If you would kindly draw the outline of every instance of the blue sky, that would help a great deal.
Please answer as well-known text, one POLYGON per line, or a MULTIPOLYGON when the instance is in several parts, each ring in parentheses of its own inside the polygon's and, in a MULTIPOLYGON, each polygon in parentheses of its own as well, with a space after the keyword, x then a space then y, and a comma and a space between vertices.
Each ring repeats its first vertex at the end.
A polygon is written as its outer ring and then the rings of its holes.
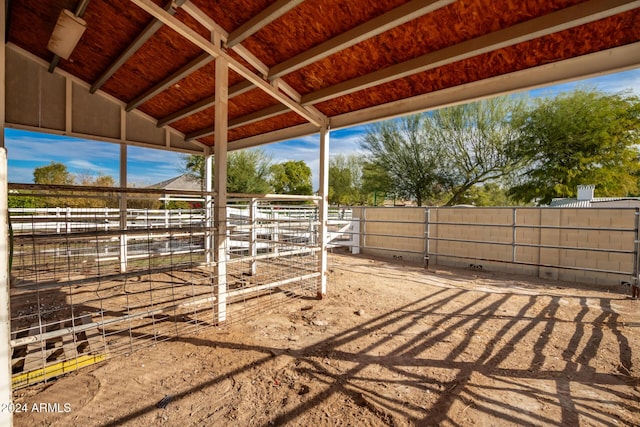
MULTIPOLYGON (((9 162, 9 182, 33 183, 33 169, 44 166, 53 161, 65 164, 71 173, 89 175, 110 175, 118 181, 119 173, 119 144, 91 141, 12 129, 5 129, 5 139, 9 162)), ((182 154, 161 150, 148 149, 130 146, 128 150, 128 180, 130 185, 142 186, 156 183, 181 174, 182 154)), ((612 93, 631 91, 640 96, 640 68, 628 71, 585 80, 532 90, 528 94, 533 97, 550 96, 579 87, 593 88, 612 93)), ((270 155, 274 163, 290 160, 304 160, 312 170, 314 190, 318 188, 319 142, 318 135, 263 146, 262 149, 270 155)), ((367 128, 365 125, 331 132, 330 155, 348 154, 360 151, 358 142, 367 128)))

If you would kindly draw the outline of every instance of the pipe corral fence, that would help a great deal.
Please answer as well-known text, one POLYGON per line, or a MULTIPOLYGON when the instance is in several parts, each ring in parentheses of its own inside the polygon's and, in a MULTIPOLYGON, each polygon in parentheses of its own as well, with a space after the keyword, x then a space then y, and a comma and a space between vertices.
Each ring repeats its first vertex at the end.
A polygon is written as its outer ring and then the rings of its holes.
POLYGON ((146 189, 72 188, 68 186, 9 185, 12 205, 27 205, 28 199, 50 207, 10 209, 11 337, 13 389, 48 380, 64 373, 202 328, 241 321, 296 298, 316 298, 321 277, 321 246, 317 197, 229 195, 224 228, 214 222, 212 194, 176 192, 146 189), (187 209, 119 208, 126 197, 129 206, 158 205, 176 201, 194 206, 187 209), (215 240, 224 242, 224 256, 214 257, 215 240), (77 207, 85 204, 105 207, 77 207))
MULTIPOLYGON (((10 209, 11 240, 11 348, 14 389, 54 378, 66 372, 207 327, 238 322, 289 302, 294 298, 316 298, 321 275, 322 248, 317 197, 287 198, 229 195, 224 228, 214 222, 211 194, 144 189, 74 188, 59 186, 10 185, 10 197, 14 204, 34 198, 48 207, 10 209), (191 203, 192 208, 156 210, 157 205, 172 202, 191 203), (224 242, 224 256, 214 257, 215 240, 224 242), (104 207, 77 207, 89 200, 104 207)), ((434 264, 535 276, 542 278, 607 286, 625 283, 634 288, 638 283, 639 214, 636 208, 419 208, 345 207, 330 210, 325 241, 328 248, 347 247, 352 252, 429 265, 434 264)))

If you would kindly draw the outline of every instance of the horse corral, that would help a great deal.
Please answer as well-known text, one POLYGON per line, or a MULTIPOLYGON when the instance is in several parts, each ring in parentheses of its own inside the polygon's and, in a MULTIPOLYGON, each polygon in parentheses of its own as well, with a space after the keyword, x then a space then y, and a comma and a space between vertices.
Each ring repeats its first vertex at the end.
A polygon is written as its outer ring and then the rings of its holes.
POLYGON ((259 316, 227 327, 203 329, 70 375, 48 385, 17 391, 16 402, 30 408, 34 403, 69 404, 70 412, 16 414, 16 426, 63 425, 137 426, 270 425, 637 425, 640 421, 639 345, 636 334, 640 323, 637 302, 615 290, 469 270, 437 269, 336 253, 330 256, 331 297, 320 301, 308 297, 273 307, 259 316))

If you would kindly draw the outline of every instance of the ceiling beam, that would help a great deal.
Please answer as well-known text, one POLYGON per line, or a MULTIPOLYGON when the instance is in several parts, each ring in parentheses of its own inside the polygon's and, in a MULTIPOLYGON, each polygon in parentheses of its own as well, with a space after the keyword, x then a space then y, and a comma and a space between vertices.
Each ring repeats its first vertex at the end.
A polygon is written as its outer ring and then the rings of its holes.
POLYGON ((302 105, 311 105, 332 99, 382 84, 489 52, 598 20, 636 8, 640 6, 640 0, 590 0, 501 30, 468 40, 464 42, 358 77, 307 94, 302 97, 302 105))
MULTIPOLYGON (((182 8, 202 25, 211 31, 217 33, 220 37, 223 44, 227 42, 229 35, 227 31, 218 24, 209 16, 197 7, 192 4, 190 0, 185 2, 182 8)), ((233 50, 257 70, 266 78, 269 68, 256 57, 250 51, 240 44, 237 44, 230 48, 233 50)))
MULTIPOLYGON (((94 93, 104 85, 109 78, 132 56, 163 26, 162 22, 154 18, 147 26, 125 50, 120 55, 103 73, 92 85, 90 89, 90 93, 94 93)), ((176 0, 174 1, 170 1, 164 6, 164 10, 171 15, 175 14, 176 10, 173 6, 179 7, 187 0, 176 0)))
POLYGON ((272 67, 269 71, 269 78, 274 79, 283 76, 310 64, 389 30, 445 6, 455 2, 455 0, 413 0, 390 11, 322 43, 272 67))
MULTIPOLYGON (((301 96, 278 77, 292 71, 366 39, 374 36, 432 11, 454 2, 456 0, 414 0, 368 22, 303 53, 270 69, 258 60, 245 48, 240 44, 229 43, 233 36, 228 34, 214 21, 189 1, 183 5, 183 9, 203 25, 212 31, 219 31, 223 40, 227 41, 226 45, 235 51, 265 76, 269 76, 275 88, 282 91, 296 101, 300 101, 301 96)), ((159 127, 170 124, 210 107, 213 106, 213 96, 162 118, 158 122, 159 127)), ((230 88, 229 99, 249 90, 253 87, 249 82, 242 82, 249 85, 244 87, 242 92, 234 92, 235 87, 230 88)), ((279 8, 284 6, 278 2, 271 5, 279 8)), ((299 2, 287 2, 292 8, 299 2)))
MULTIPOLYGON (((229 120, 227 128, 232 129, 240 127, 263 120, 280 115, 289 111, 287 107, 281 104, 277 104, 231 120, 229 120)), ((208 136, 214 133, 214 126, 209 126, 207 127, 190 133, 185 135, 185 141, 189 142, 193 140, 208 136)))
MULTIPOLYGON (((405 115, 418 113, 493 97, 531 90, 537 88, 638 68, 640 64, 640 42, 627 45, 538 66, 433 92, 331 117, 330 121, 331 129, 335 130, 352 127, 405 115)), ((317 133, 317 129, 308 124, 304 124, 284 129, 240 139, 229 143, 229 148, 233 150, 253 147, 311 135, 317 133)))
POLYGON ((305 0, 277 0, 258 14, 229 34, 226 45, 229 49, 237 45, 267 25, 297 6, 305 0))
MULTIPOLYGON (((215 96, 210 96, 158 120, 157 125, 159 127, 165 126, 206 109, 215 106, 215 96)), ((247 92, 250 90, 255 89, 256 86, 245 80, 229 88, 228 99, 229 99, 247 92)))
MULTIPOLYGON (((78 4, 74 13, 77 17, 81 18, 83 15, 90 1, 91 0, 80 0, 78 4)), ((55 54, 51 61, 48 71, 49 73, 53 73, 58 64, 60 59, 59 55, 55 54)))
POLYGON ((253 84, 280 102, 299 115, 315 125, 319 126, 326 121, 326 117, 320 117, 317 112, 308 110, 304 107, 270 85, 271 84, 255 74, 240 62, 234 58, 229 56, 226 52, 203 37, 198 33, 155 4, 150 0, 130 0, 135 4, 171 28, 186 39, 214 57, 224 57, 229 63, 229 67, 253 84))
POLYGON ((213 59, 208 53, 203 53, 189 62, 175 72, 141 94, 127 104, 125 110, 129 112, 141 105, 184 78, 212 61, 213 59))

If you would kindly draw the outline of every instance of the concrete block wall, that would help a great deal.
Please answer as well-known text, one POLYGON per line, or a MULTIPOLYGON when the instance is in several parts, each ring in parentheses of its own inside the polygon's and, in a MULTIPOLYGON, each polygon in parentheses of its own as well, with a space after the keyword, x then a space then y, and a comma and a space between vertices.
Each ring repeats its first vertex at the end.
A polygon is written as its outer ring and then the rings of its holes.
POLYGON ((413 262, 423 262, 425 250, 425 236, 426 210, 422 208, 402 207, 393 208, 379 207, 367 207, 354 210, 352 216, 360 215, 362 219, 360 228, 361 234, 361 245, 363 252, 377 256, 391 258, 398 257, 413 262))
POLYGON ((636 213, 634 208, 404 208, 354 208, 354 217, 361 218, 361 239, 363 253, 387 257, 402 255, 404 259, 420 261, 428 244, 430 263, 463 267, 480 264, 484 270, 531 275, 548 279, 607 285, 619 285, 621 281, 633 280, 635 259, 636 213), (426 231, 429 237, 428 243, 423 238, 426 231))

